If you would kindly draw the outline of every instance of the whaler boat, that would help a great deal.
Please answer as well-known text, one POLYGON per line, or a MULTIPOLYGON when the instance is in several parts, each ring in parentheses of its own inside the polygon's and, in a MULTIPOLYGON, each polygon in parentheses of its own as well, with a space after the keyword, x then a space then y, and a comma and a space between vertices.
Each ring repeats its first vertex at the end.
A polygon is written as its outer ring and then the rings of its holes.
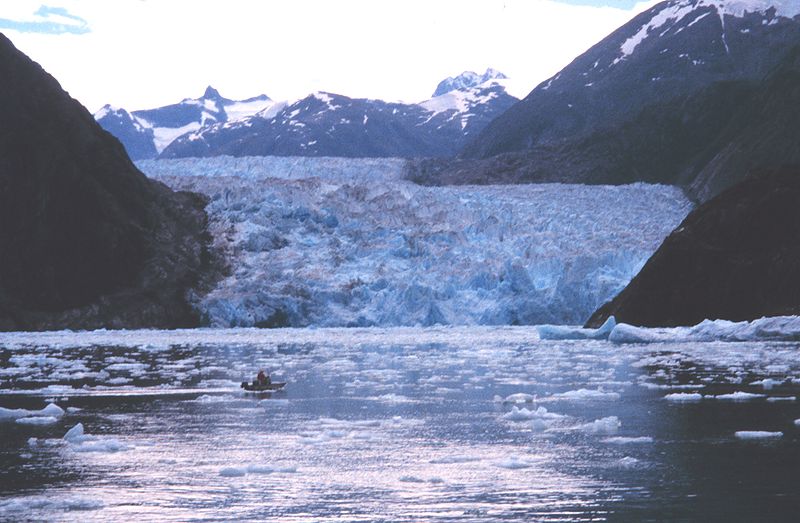
POLYGON ((286 382, 270 382, 261 384, 256 381, 250 382, 242 382, 240 387, 246 391, 253 392, 269 392, 281 390, 286 384, 286 382))

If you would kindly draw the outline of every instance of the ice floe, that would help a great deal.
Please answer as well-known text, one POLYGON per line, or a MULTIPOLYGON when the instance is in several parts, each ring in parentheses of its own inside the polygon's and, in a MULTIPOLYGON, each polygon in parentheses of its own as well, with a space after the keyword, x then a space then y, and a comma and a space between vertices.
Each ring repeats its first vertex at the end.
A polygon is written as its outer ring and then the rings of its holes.
POLYGON ((613 444, 618 445, 637 444, 652 443, 654 438, 646 436, 634 437, 614 436, 616 437, 611 437, 600 440, 605 443, 613 444))
POLYGON ((766 317, 751 321, 734 322, 725 320, 706 320, 696 325, 689 327, 659 328, 646 328, 620 323, 615 326, 608 337, 609 341, 616 343, 649 343, 726 341, 730 342, 743 341, 795 341, 800 340, 800 316, 778 316, 774 317, 766 317))
POLYGON ((735 437, 739 439, 747 440, 754 439, 775 439, 783 437, 783 432, 777 431, 735 431, 735 437))
POLYGON ((602 326, 597 329, 588 329, 576 327, 553 325, 540 325, 536 327, 541 340, 580 340, 584 339, 599 340, 606 340, 616 325, 615 317, 611 316, 605 322, 602 326))
POLYGON ((516 456, 511 456, 495 463, 495 465, 502 468, 511 469, 522 469, 531 467, 533 464, 526 460, 520 458, 516 456))
POLYGON ((581 425, 578 427, 581 431, 593 434, 616 434, 621 426, 621 422, 617 416, 609 416, 581 425))
MULTIPOLYGON (((17 420, 21 418, 35 418, 39 417, 56 418, 62 417, 65 413, 64 409, 53 403, 51 403, 42 409, 38 410, 16 409, 0 408, 0 421, 7 420, 17 420)), ((27 423, 37 423, 28 421, 27 423)))
POLYGON ((106 505, 101 500, 94 498, 70 496, 64 497, 60 497, 57 495, 38 495, 34 496, 16 497, 0 500, 0 515, 13 515, 13 519, 24 520, 30 520, 31 516, 31 511, 42 511, 51 515, 58 512, 65 511, 95 510, 103 508, 106 505))
POLYGON ((685 403, 690 402, 697 402, 702 401, 703 397, 700 393, 671 393, 673 394, 668 394, 663 398, 668 401, 685 403))
POLYGON ((47 425, 56 423, 58 420, 58 418, 51 416, 37 416, 35 417, 28 417, 18 418, 14 421, 19 424, 32 425, 47 425))
POLYGON ((719 400, 730 401, 748 401, 767 397, 764 394, 750 393, 742 391, 737 391, 732 393, 713 396, 708 397, 719 400))
POLYGON ((526 421, 536 419, 555 419, 564 417, 562 415, 550 412, 546 408, 541 406, 534 410, 530 410, 526 408, 520 408, 513 405, 511 411, 503 415, 502 418, 509 421, 526 421))
POLYGON ((609 400, 618 400, 621 394, 614 392, 607 392, 602 390, 588 389, 581 388, 579 389, 551 395, 548 399, 557 400, 582 401, 609 400))
POLYGON ((245 467, 225 467, 219 470, 219 476, 230 477, 241 477, 250 474, 271 474, 278 473, 291 474, 297 472, 297 468, 293 466, 284 466, 264 465, 252 464, 245 467))
POLYGON ((67 431, 63 438, 70 446, 71 449, 76 452, 87 452, 110 453, 130 450, 130 446, 114 438, 104 437, 86 434, 82 423, 79 423, 67 431))
POLYGON ((536 397, 533 395, 525 393, 517 393, 506 396, 505 398, 499 396, 495 396, 494 399, 495 402, 506 403, 532 403, 536 401, 536 397))

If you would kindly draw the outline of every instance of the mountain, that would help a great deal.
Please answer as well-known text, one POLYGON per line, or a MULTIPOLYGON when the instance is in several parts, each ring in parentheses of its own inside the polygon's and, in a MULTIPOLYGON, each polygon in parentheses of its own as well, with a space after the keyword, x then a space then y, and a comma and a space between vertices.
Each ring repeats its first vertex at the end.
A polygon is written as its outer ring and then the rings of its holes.
POLYGON ((106 105, 95 114, 95 118, 102 127, 120 139, 131 157, 135 160, 155 157, 177 137, 215 123, 237 120, 269 108, 275 104, 266 94, 244 100, 236 101, 222 97, 217 90, 209 85, 201 98, 194 99, 188 98, 178 103, 157 108, 130 112, 123 109, 106 105))
MULTIPOLYGON (((414 178, 424 183, 511 183, 545 181, 566 181, 592 183, 625 183, 640 181, 679 184, 689 189, 694 197, 703 201, 736 182, 740 169, 723 169, 712 161, 721 150, 741 161, 748 154, 745 149, 734 155, 731 149, 739 141, 721 142, 720 133, 730 137, 747 132, 748 122, 741 114, 740 102, 770 78, 800 40, 800 5, 796 2, 769 2, 757 0, 674 0, 661 3, 642 13, 597 44, 487 126, 464 147, 457 162, 445 164, 433 162, 420 164, 414 178), (731 173, 729 181, 710 171, 731 173)), ((797 151, 788 143, 789 148, 768 147, 776 162, 790 160, 797 151)))
MULTIPOLYGON (((332 93, 319 92, 284 107, 275 107, 239 121, 211 125, 177 139, 161 153, 162 158, 227 155, 236 156, 267 156, 412 157, 428 156, 439 157, 453 156, 471 135, 478 133, 494 118, 516 102, 498 79, 502 75, 489 69, 486 74, 493 77, 477 85, 466 85, 446 92, 419 104, 390 103, 378 100, 352 98, 332 93)), ((457 78, 469 77, 476 81, 482 78, 473 73, 465 73, 457 78)))
POLYGON ((0 34, 0 196, 0 330, 83 329, 106 327, 169 327, 197 325, 199 319, 188 302, 188 293, 210 282, 213 258, 206 227, 205 198, 193 193, 174 193, 162 184, 148 179, 134 167, 119 141, 101 128, 86 109, 64 92, 57 81, 0 34))
POLYGON ((449 77, 439 83, 432 96, 434 98, 456 90, 464 90, 474 88, 493 80, 503 80, 508 78, 504 74, 491 68, 487 68, 487 70, 481 75, 471 71, 466 71, 455 77, 449 77))
POLYGON ((695 209, 667 238, 638 274, 622 292, 592 315, 587 325, 598 326, 612 314, 619 321, 641 326, 665 326, 694 325, 706 319, 751 320, 765 316, 800 315, 800 207, 796 204, 800 199, 800 167, 791 167, 763 172, 750 177, 695 209))

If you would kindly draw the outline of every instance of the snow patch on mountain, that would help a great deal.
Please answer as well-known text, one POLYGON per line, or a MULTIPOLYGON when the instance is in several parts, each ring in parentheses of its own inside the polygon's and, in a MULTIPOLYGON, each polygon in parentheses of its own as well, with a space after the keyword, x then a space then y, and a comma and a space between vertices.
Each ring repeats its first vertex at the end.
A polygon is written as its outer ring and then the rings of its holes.
MULTIPOLYGON (((728 46, 725 37, 725 16, 743 17, 749 13, 760 13, 766 15, 774 8, 774 15, 779 17, 792 18, 800 14, 800 0, 681 0, 668 3, 632 36, 625 40, 620 47, 621 56, 614 60, 613 65, 632 54, 641 42, 656 31, 660 31, 660 37, 685 18, 704 8, 712 8, 720 18, 722 42, 728 52, 728 46)), ((711 13, 707 12, 696 17, 687 27, 694 25, 711 13)), ((680 27, 678 31, 684 30, 680 27)))
POLYGON ((638 271, 648 257, 691 208, 678 188, 638 184, 627 186, 532 185, 510 186, 422 187, 403 180, 405 161, 397 159, 360 160, 339 158, 218 157, 139 162, 141 170, 175 188, 207 193, 212 232, 230 253, 232 273, 198 303, 202 312, 214 326, 311 326, 581 323, 600 305, 617 293, 638 271))

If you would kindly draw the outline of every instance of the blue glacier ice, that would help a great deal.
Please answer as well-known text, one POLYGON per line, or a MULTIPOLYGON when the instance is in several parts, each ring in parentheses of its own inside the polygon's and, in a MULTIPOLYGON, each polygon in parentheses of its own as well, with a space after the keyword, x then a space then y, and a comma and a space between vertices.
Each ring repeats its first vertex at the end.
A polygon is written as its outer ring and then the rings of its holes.
POLYGON ((208 194, 212 233, 231 259, 231 274, 196 303, 212 326, 338 326, 579 324, 626 285, 669 232, 684 218, 692 206, 678 188, 658 185, 592 186, 559 184, 495 186, 421 187, 403 179, 405 161, 396 159, 290 158, 217 158, 140 161, 142 171, 172 187, 208 194))

